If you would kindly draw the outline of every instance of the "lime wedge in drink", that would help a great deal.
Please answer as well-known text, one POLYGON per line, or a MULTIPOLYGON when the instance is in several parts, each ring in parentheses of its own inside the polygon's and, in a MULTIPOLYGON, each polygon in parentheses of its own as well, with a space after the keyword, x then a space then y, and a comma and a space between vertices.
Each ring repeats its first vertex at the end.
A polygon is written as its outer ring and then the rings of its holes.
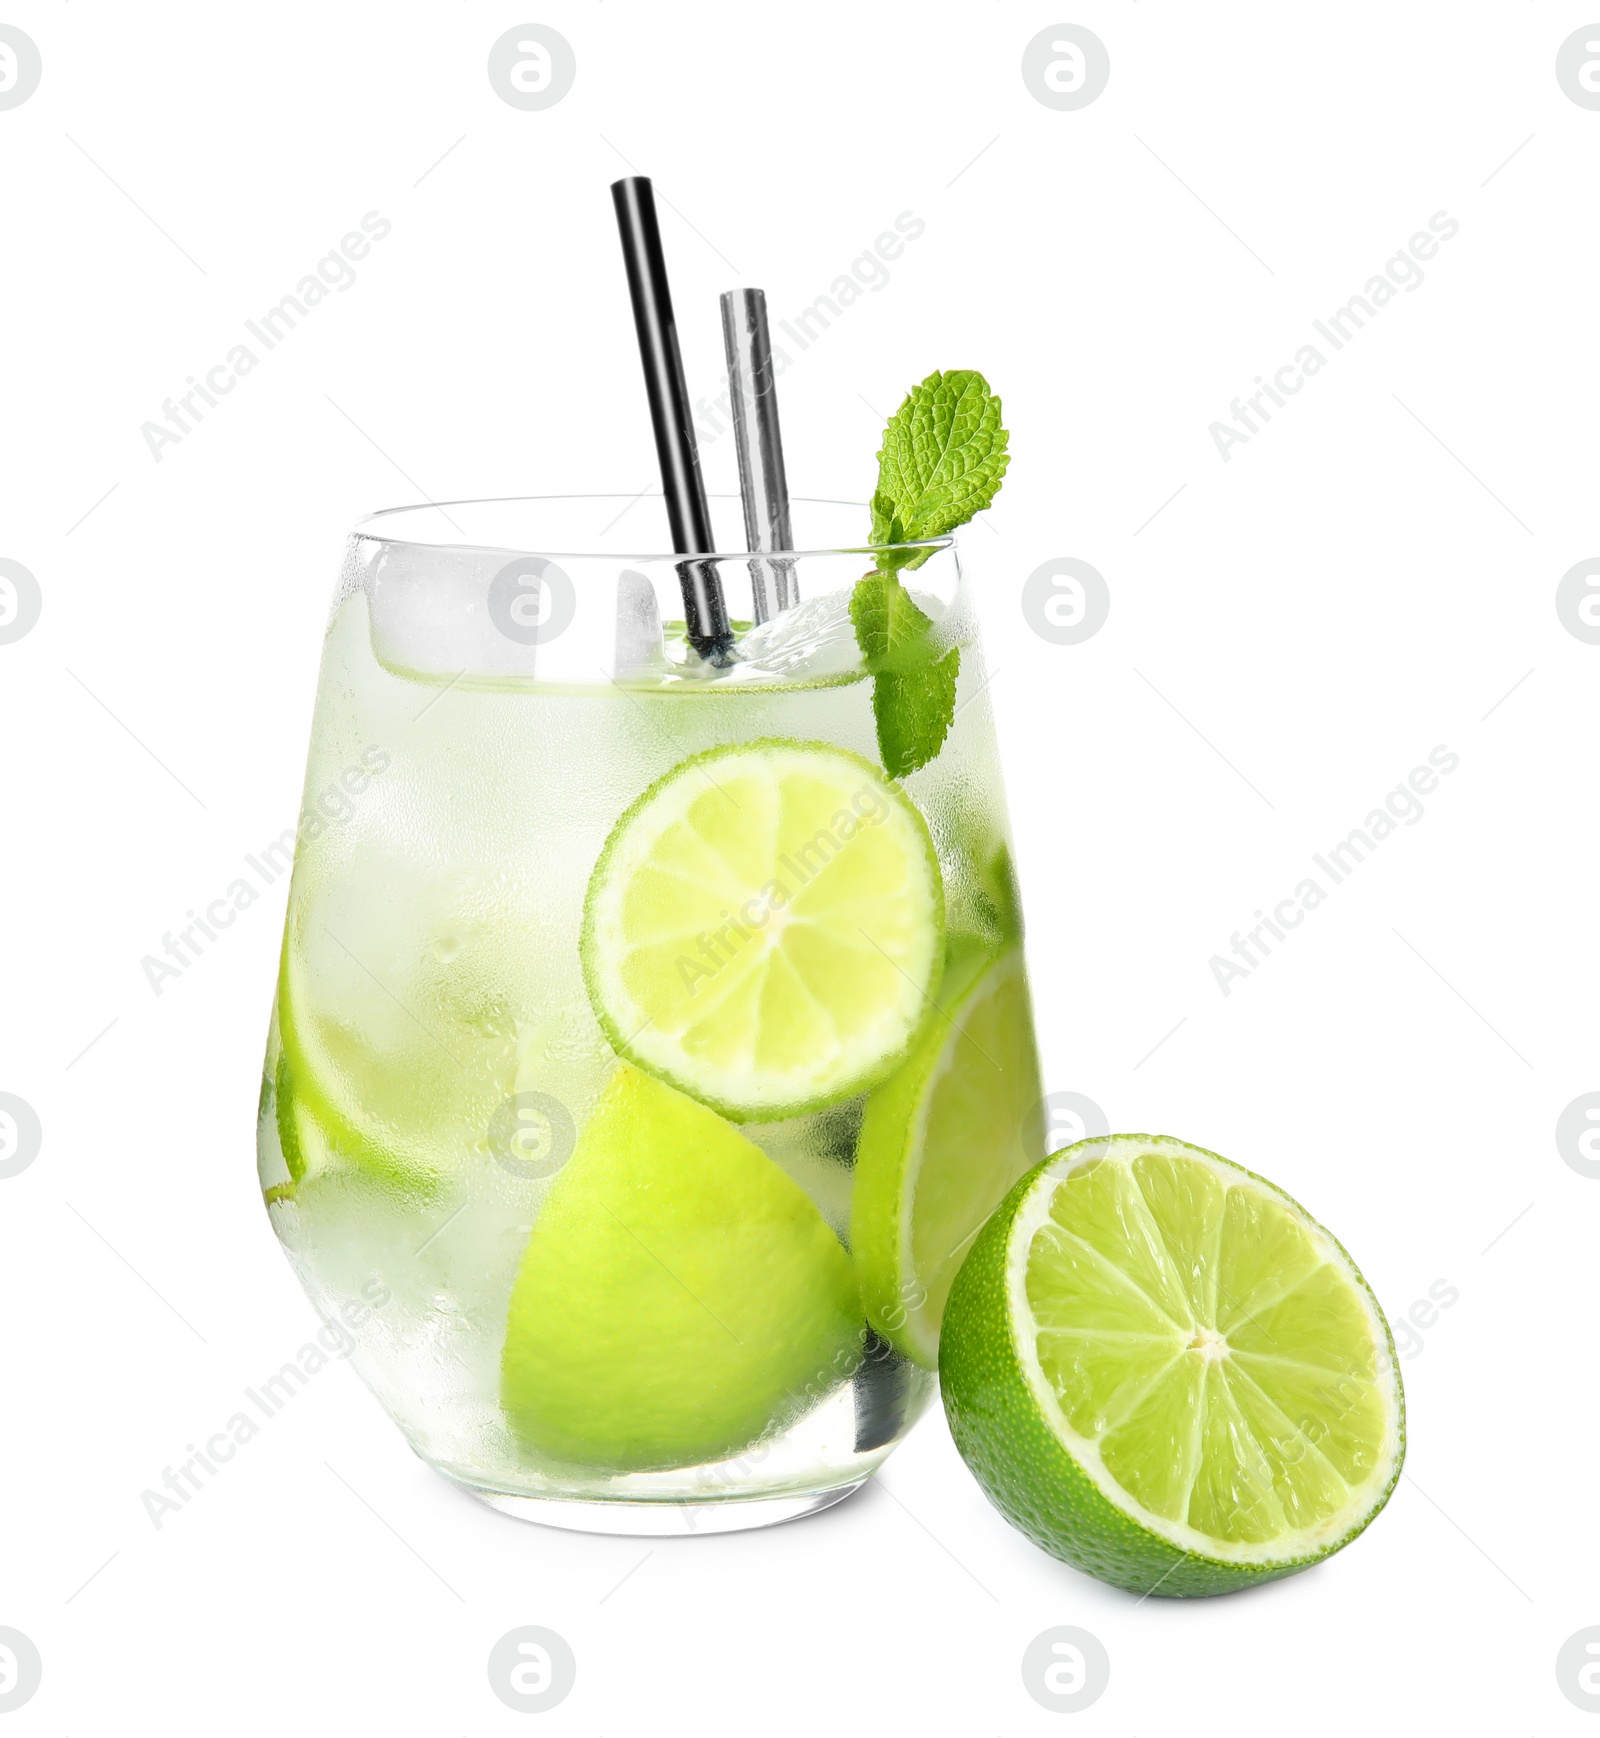
POLYGON ((868 1089, 896 1068, 926 1016, 943 949, 943 886, 928 829, 916 808, 865 759, 829 744, 767 739, 713 749, 682 762, 639 797, 612 829, 588 885, 581 949, 591 1003, 614 1048, 643 1069, 738 1122, 779 1120, 825 1107, 868 1089))
POLYGON ((1168 1137, 1129 1135, 1084 1141, 1052 1157, 1016 1186, 976 1241, 949 1296, 939 1357, 945 1403, 957 1447, 997 1508, 1046 1551, 1110 1583, 1143 1595, 1185 1596, 1225 1592, 1306 1569, 1349 1543, 1384 1505, 1398 1478, 1405 1448, 1403 1396, 1391 1336, 1375 1298, 1340 1243, 1273 1185, 1213 1154, 1168 1137))
POLYGON ((1041 1094, 1028 991, 1020 949, 1011 948, 999 956, 974 947, 955 954, 935 997, 938 1009, 907 1063, 868 1100, 857 1149, 850 1232, 869 1322, 903 1354, 930 1368, 937 1364, 940 1323, 951 1284, 978 1230, 1017 1179, 1043 1156, 1031 1113, 1041 1094))
POLYGON ((534 1226, 511 1297, 502 1363, 502 1402, 507 1420, 523 1445, 541 1458, 615 1472, 691 1465, 724 1459, 803 1413, 850 1375, 859 1361, 864 1326, 850 1258, 802 1189, 729 1123, 663 1084, 623 1064, 585 1125, 534 1226))

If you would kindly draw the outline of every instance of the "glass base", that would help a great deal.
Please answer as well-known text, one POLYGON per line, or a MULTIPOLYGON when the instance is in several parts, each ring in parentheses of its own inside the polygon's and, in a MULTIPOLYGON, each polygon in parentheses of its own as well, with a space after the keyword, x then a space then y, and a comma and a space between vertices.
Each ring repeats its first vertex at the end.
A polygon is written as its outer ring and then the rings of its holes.
POLYGON ((560 1529, 590 1533, 658 1537, 678 1537, 757 1529, 815 1514, 844 1500, 868 1481, 865 1476, 825 1490, 752 1497, 720 1497, 702 1501, 680 1500, 643 1501, 619 1499, 592 1500, 527 1496, 474 1486, 447 1473, 440 1474, 488 1506, 519 1520, 560 1529))

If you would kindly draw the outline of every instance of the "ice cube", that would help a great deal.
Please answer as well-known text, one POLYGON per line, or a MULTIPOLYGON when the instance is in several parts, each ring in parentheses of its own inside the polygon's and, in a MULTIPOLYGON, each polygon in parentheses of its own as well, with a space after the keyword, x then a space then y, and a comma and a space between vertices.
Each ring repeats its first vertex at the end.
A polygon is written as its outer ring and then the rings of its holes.
POLYGON ((742 680, 758 675, 816 679, 848 673, 860 667, 860 655, 849 613, 849 591, 836 591, 812 597, 749 630, 738 640, 736 670, 742 680))
POLYGON ((512 611, 520 607, 519 589, 528 587, 520 568, 531 567, 531 559, 519 560, 506 551, 400 545, 383 550, 370 579, 370 600, 373 650, 381 663, 393 670, 424 676, 534 675, 538 634, 523 630, 512 611))
POLYGON ((614 675, 619 681, 644 674, 661 672, 666 666, 661 619, 654 588, 646 576, 632 570, 624 570, 618 577, 614 675))
MULTIPOLYGON (((786 680, 822 681, 861 670, 861 657, 849 611, 851 591, 839 590, 814 596, 754 627, 738 640, 735 673, 742 681, 776 676, 786 680)), ((941 632, 948 628, 946 603, 936 596, 912 590, 912 599, 941 632)))

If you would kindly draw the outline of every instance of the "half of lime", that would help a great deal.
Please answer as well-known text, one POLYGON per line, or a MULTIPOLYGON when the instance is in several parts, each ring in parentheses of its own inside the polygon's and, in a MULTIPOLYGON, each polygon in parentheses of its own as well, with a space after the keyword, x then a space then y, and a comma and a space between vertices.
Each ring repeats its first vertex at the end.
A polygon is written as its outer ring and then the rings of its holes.
POLYGON ((1135 1593, 1180 1596, 1226 1592, 1308 1568, 1350 1543, 1383 1507, 1399 1476, 1405 1444, 1403 1393, 1389 1329, 1371 1291, 1342 1246, 1290 1198, 1263 1179, 1202 1149, 1165 1137, 1126 1135, 1081 1142, 1052 1157, 1016 1186, 974 1244, 949 1297, 939 1357, 945 1405, 958 1448, 998 1509, 1049 1553, 1135 1593))

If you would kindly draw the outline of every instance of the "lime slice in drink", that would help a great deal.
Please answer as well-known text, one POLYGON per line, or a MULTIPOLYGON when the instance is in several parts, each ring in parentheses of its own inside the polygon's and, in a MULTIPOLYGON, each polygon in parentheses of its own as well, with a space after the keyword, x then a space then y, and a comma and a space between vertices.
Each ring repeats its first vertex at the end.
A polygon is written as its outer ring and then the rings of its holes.
POLYGON ((1404 1452, 1403 1396, 1391 1336, 1372 1292, 1338 1241, 1270 1183, 1210 1153, 1167 1137, 1127 1135, 1081 1142, 1046 1161, 1015 1188, 975 1242, 949 1297, 939 1357, 946 1409, 961 1454, 1001 1513, 1048 1552, 1110 1583, 1142 1595, 1186 1596, 1225 1592, 1303 1570, 1350 1543, 1383 1507, 1398 1478, 1404 1452))
MULTIPOLYGON (((514 1042, 505 1014, 509 998, 480 966, 486 956, 501 962, 499 976, 510 977, 524 956, 522 927, 488 884, 470 898, 454 885, 461 877, 372 850, 354 873, 299 876, 292 891, 279 983, 278 1015, 282 1040, 297 1086, 332 1134, 361 1134, 422 1170, 457 1170, 498 1105, 513 1091, 514 1042), (477 930, 500 923, 505 931, 490 957, 477 930), (465 914, 477 904, 476 926, 465 914)), ((526 985, 508 986, 525 1003, 526 985)))
POLYGON ((277 1135, 290 1182, 275 1186, 272 1199, 292 1199, 301 1183, 336 1169, 355 1170, 382 1187, 401 1191, 410 1199, 428 1200, 438 1195, 441 1181, 438 1172, 404 1160, 346 1122, 317 1092, 313 1081, 297 1070, 289 1044, 292 1028, 281 1018, 279 1025, 284 1044, 274 1077, 274 1112, 277 1135))
POLYGON ((293 1072, 287 1055, 281 1053, 274 1078, 274 1098, 275 1120, 281 1151, 292 1184, 301 1183, 308 1173, 320 1168, 331 1146, 316 1119, 294 1088, 293 1072))
POLYGON ((502 1363, 502 1408, 516 1436, 536 1457, 621 1472, 695 1465, 726 1458, 799 1416, 854 1372, 863 1336, 859 1296, 849 1258, 804 1191, 733 1126, 671 1088, 623 1064, 585 1125, 533 1228, 511 1297, 502 1363))
POLYGON ((283 1048, 298 1093, 337 1144, 378 1148, 418 1176, 467 1176, 489 1160, 496 1117, 517 1092, 542 1090, 581 1110, 583 1072, 609 1063, 609 1052, 574 979, 571 930, 551 923, 552 898, 536 864, 517 870, 486 862, 442 862, 366 840, 352 863, 297 868, 280 971, 278 1013, 283 1048))
POLYGON ((709 750, 681 763, 638 798, 619 820, 596 863, 586 901, 581 953, 591 1002, 615 1050, 649 1072, 738 1122, 778 1120, 818 1109, 865 1091, 896 1068, 929 1011, 928 994, 942 962, 942 883, 929 832, 918 810, 865 759, 827 744, 766 739, 709 750))
POLYGON ((939 1008, 907 1063, 869 1098, 858 1145, 850 1231, 869 1321, 898 1351, 931 1368, 937 1363, 940 1323, 949 1289, 975 1235, 1015 1181, 1043 1155, 1031 1114, 1041 1094, 1028 991, 1020 948, 998 956, 976 948, 955 956, 935 997, 939 1008))

